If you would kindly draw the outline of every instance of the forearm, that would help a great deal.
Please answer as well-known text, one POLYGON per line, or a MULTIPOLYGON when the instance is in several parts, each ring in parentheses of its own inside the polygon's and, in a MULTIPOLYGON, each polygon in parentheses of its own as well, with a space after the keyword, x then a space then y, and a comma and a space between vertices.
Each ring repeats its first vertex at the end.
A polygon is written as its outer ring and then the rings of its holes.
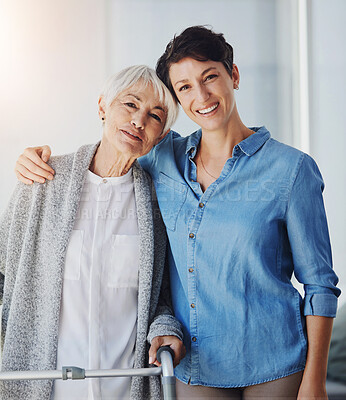
POLYGON ((314 398, 318 397, 322 399, 326 398, 325 388, 325 384, 327 372, 327 362, 332 329, 333 322, 333 318, 308 315, 306 317, 306 321, 308 344, 307 360, 302 382, 299 399, 314 398))
POLYGON ((308 348, 306 368, 312 375, 318 379, 325 381, 327 372, 327 364, 329 348, 333 323, 333 318, 317 316, 309 316, 306 317, 306 321, 308 341, 308 348))

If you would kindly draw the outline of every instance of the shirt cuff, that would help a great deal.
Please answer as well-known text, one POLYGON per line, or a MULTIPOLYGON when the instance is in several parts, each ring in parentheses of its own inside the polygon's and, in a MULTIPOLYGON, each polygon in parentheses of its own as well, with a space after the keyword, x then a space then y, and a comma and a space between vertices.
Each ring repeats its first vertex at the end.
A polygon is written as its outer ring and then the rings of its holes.
POLYGON ((173 316, 167 315, 161 315, 156 317, 154 321, 150 326, 149 331, 147 338, 147 342, 151 343, 152 339, 157 336, 175 336, 182 340, 183 338, 181 327, 180 323, 173 316))
POLYGON ((313 294, 305 296, 304 305, 304 316, 311 315, 322 316, 326 317, 330 317, 334 318, 336 316, 337 306, 337 301, 338 303, 337 297, 331 294, 313 294))

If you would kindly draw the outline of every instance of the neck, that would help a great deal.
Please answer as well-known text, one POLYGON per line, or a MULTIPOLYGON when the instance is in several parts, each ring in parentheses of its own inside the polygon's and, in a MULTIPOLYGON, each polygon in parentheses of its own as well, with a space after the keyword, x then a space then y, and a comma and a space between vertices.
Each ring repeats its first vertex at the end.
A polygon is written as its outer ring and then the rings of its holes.
POLYGON ((118 151, 110 144, 102 140, 96 152, 91 164, 89 168, 91 172, 99 176, 104 177, 117 177, 125 175, 129 171, 133 164, 136 159, 135 157, 131 157, 118 151))
POLYGON ((215 131, 207 131, 202 129, 202 136, 199 151, 203 153, 203 158, 213 159, 217 159, 224 162, 228 159, 232 157, 234 147, 243 140, 254 133, 243 124, 237 112, 235 116, 225 127, 215 131))

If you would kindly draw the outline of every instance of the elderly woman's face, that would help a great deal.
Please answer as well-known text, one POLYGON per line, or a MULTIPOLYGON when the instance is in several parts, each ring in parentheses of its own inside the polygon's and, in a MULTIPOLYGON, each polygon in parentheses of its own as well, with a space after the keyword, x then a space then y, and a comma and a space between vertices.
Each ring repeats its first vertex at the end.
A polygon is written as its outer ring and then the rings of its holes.
POLYGON ((101 96, 99 103, 99 115, 104 118, 104 133, 103 140, 105 139, 119 151, 132 157, 139 157, 147 153, 163 138, 162 131, 166 121, 166 112, 152 86, 145 86, 139 82, 120 93, 108 107, 101 96))

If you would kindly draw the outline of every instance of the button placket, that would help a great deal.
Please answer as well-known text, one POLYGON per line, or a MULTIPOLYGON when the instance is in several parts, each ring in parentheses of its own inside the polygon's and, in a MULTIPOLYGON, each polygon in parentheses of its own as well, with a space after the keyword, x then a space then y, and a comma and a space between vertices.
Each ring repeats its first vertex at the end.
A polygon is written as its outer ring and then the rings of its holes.
MULTIPOLYGON (((197 214, 195 214, 193 219, 191 219, 191 224, 189 228, 188 234, 187 245, 187 259, 188 265, 187 269, 188 295, 188 305, 190 312, 190 324, 189 329, 191 337, 196 337, 197 331, 197 316, 195 304, 196 304, 196 290, 197 292, 196 283, 196 274, 194 273, 195 265, 195 249, 196 245, 197 237, 196 233, 198 230, 199 219, 197 214)), ((196 370, 196 359, 198 358, 197 347, 192 341, 192 348, 191 359, 192 367, 191 371, 193 379, 198 374, 196 370)))

